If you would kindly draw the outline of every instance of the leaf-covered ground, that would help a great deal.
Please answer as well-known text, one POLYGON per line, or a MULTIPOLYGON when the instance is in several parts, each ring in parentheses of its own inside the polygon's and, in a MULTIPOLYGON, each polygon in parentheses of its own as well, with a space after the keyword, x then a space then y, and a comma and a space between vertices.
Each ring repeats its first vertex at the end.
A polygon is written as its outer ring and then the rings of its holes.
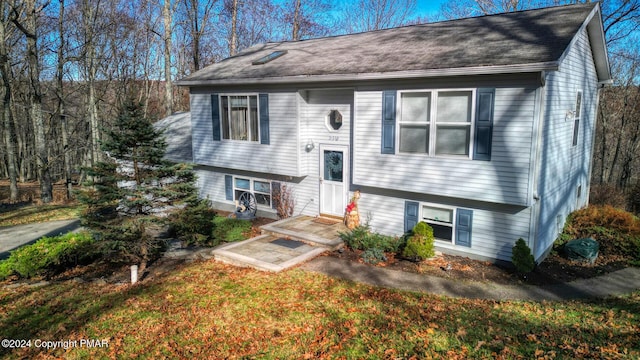
POLYGON ((66 220, 78 218, 82 210, 82 205, 74 203, 66 204, 59 203, 57 204, 36 205, 34 204, 3 205, 0 208, 0 227, 6 226, 21 225, 49 221, 66 220))
POLYGON ((0 326, 2 338, 32 340, 31 347, 13 350, 0 348, 0 356, 8 358, 195 358, 310 358, 461 358, 590 358, 640 358, 640 292, 624 297, 598 301, 555 303, 509 302, 455 299, 378 288, 351 283, 296 269, 277 274, 237 268, 210 261, 183 266, 171 273, 132 286, 105 285, 64 281, 41 287, 0 288, 0 326), (74 347, 47 350, 34 348, 37 339, 47 341, 93 339, 106 340, 108 348, 74 347))

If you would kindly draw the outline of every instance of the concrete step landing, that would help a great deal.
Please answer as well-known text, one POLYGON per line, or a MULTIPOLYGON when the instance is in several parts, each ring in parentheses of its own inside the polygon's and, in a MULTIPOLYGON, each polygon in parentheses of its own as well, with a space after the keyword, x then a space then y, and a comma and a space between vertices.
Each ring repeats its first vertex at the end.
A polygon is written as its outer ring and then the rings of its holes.
POLYGON ((212 251, 215 259, 219 261, 242 267, 250 267, 265 271, 278 272, 294 266, 313 258, 327 251, 327 248, 314 246, 293 238, 282 236, 268 235, 263 235, 239 242, 226 244, 212 251))

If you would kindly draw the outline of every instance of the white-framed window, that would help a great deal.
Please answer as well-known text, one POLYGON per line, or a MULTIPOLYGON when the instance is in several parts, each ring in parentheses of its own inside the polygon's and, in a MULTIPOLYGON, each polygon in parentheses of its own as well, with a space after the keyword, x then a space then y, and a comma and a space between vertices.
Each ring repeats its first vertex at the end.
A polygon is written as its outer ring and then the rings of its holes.
POLYGON ((579 127, 581 115, 582 99, 582 91, 578 90, 576 94, 576 98, 574 114, 574 122, 572 142, 572 146, 577 146, 578 142, 579 134, 579 127))
POLYGON ((239 199, 240 195, 244 192, 249 192, 253 194, 256 200, 257 205, 260 206, 271 207, 272 203, 272 190, 271 181, 238 176, 233 178, 233 185, 234 201, 239 199))
POLYGON ((454 239, 455 208, 432 204, 428 204, 422 203, 421 208, 420 219, 430 225, 433 229, 435 239, 438 240, 445 241, 453 243, 454 239))
POLYGON ((459 90, 429 90, 407 91, 400 92, 397 117, 399 125, 398 140, 400 153, 423 153, 432 156, 453 156, 470 157, 472 147, 475 100, 475 89, 461 89, 459 90))
POLYGON ((231 140, 250 141, 259 142, 259 129, 258 96, 254 94, 252 95, 220 95, 221 118, 222 134, 222 139, 231 140))

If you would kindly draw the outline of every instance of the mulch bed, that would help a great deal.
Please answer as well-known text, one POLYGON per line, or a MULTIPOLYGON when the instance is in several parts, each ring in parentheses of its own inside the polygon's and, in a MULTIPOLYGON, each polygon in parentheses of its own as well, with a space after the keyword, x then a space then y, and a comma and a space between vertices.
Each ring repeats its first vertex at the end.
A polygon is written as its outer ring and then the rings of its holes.
MULTIPOLYGON (((387 261, 374 265, 368 265, 415 273, 465 281, 471 281, 490 282, 508 285, 516 284, 547 285, 570 282, 575 280, 595 277, 627 267, 625 259, 613 256, 599 256, 594 264, 583 263, 570 261, 556 254, 549 255, 533 272, 525 275, 517 274, 514 269, 490 262, 474 260, 466 257, 442 254, 430 259, 416 263, 399 257, 394 254, 386 253, 387 261)), ((340 251, 332 251, 328 256, 364 263, 360 256, 362 252, 345 248, 340 251)))

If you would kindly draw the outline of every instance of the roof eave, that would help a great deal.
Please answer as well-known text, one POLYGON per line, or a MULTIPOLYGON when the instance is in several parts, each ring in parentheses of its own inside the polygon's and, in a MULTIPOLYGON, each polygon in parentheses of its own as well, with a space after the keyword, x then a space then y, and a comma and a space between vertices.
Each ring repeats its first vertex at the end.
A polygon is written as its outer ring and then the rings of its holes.
POLYGON ((613 79, 611 72, 606 41, 605 36, 601 13, 600 3, 597 4, 592 14, 594 21, 589 21, 587 29, 592 43, 594 60, 599 82, 607 83, 613 79), (599 16, 594 16, 598 13, 599 16))
POLYGON ((235 85, 258 84, 316 83, 325 82, 360 81, 375 80, 391 80, 456 76, 483 75, 491 75, 521 73, 527 73, 558 70, 559 66, 559 61, 553 61, 551 62, 535 63, 511 65, 487 66, 420 70, 412 70, 377 73, 328 74, 326 75, 304 75, 256 78, 237 78, 215 79, 181 80, 175 83, 180 86, 235 85))

